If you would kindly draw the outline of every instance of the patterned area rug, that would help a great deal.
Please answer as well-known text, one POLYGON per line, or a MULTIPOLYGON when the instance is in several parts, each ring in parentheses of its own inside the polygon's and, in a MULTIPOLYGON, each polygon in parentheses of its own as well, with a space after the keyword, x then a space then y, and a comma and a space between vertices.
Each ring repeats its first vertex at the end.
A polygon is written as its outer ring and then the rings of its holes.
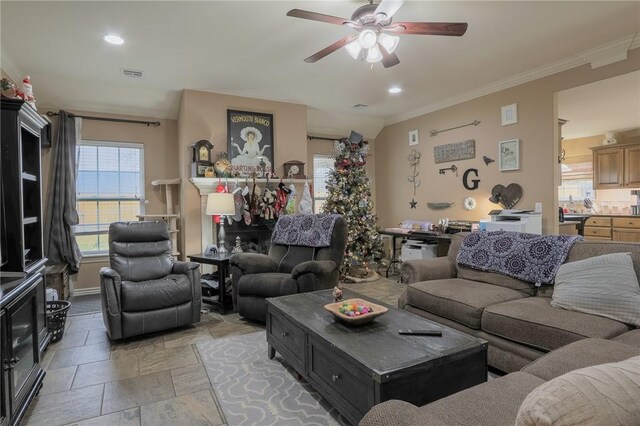
POLYGON ((345 425, 349 423, 303 380, 298 380, 296 372, 282 361, 278 354, 273 360, 268 359, 265 331, 211 341, 198 342, 197 347, 208 375, 229 425, 345 425))

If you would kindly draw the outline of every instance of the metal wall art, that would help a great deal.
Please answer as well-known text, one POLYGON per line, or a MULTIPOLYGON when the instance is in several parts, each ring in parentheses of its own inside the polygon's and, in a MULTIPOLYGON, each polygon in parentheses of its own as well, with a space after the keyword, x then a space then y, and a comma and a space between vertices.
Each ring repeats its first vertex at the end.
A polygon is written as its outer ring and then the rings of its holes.
POLYGON ((447 209, 453 206, 456 203, 442 202, 429 202, 428 204, 427 202, 427 207, 433 210, 442 210, 447 209))
POLYGON ((443 174, 444 175, 446 171, 450 171, 453 172, 458 176, 457 170, 457 166, 453 165, 447 168, 443 168, 439 169, 439 174, 443 174))
POLYGON ((463 180, 463 186, 468 190, 474 190, 478 188, 479 186, 480 179, 473 179, 471 180, 471 184, 469 184, 469 176, 472 172, 477 178, 478 176, 478 169, 474 168, 469 168, 471 169, 468 169, 464 172, 462 182, 463 180))
POLYGON ((475 140, 471 139, 466 141, 451 144, 447 144, 434 147, 434 158, 436 164, 441 163, 475 158, 475 140))
POLYGON ((417 204, 415 200, 417 186, 418 188, 421 184, 421 180, 416 177, 420 174, 417 168, 420 162, 421 153, 413 149, 410 153, 408 157, 410 167, 413 167, 413 172, 411 176, 408 176, 408 181, 413 184, 413 196, 410 205, 411 209, 415 209, 417 204))
POLYGON ((448 132, 449 131, 458 129, 470 126, 475 126, 479 125, 482 121, 474 120, 473 122, 454 127, 441 130, 432 130, 429 135, 433 137, 436 136, 440 133, 448 132))
POLYGON ((492 196, 488 200, 495 204, 500 204, 506 209, 511 209, 519 202, 523 195, 523 190, 520 185, 515 183, 511 183, 506 187, 500 184, 494 186, 491 192, 492 196))

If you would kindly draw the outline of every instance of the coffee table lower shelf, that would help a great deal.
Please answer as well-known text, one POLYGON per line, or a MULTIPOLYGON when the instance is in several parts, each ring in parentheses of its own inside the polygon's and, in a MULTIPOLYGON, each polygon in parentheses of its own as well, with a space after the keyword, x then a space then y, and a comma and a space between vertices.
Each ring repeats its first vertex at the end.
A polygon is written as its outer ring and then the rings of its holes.
MULTIPOLYGON (((406 323, 409 315, 414 324, 425 322, 429 326, 444 327, 398 309, 392 309, 373 323, 352 329, 334 322, 330 314, 322 309, 323 305, 315 301, 319 309, 304 305, 315 299, 325 299, 330 302, 330 292, 319 292, 281 297, 267 300, 267 340, 270 359, 275 356, 276 351, 351 423, 357 424, 374 405, 390 399, 400 399, 420 406, 486 381, 487 375, 487 343, 444 326, 446 335, 455 333, 455 340, 436 340, 437 350, 428 350, 424 357, 407 358, 406 352, 419 353, 426 337, 413 335, 413 339, 423 339, 416 347, 411 347, 411 338, 403 337, 408 346, 398 345, 399 337, 390 331, 398 323, 406 323), (382 360, 375 360, 380 345, 394 345, 381 351, 382 360), (316 321, 301 318, 299 312, 305 312, 316 321), (359 351, 368 351, 367 356, 359 357, 359 351), (398 356, 396 365, 392 355, 394 351, 398 356), (391 366, 381 370, 380 365, 391 366), (446 348, 442 343, 452 345, 446 348)), ((376 303, 374 299, 363 297, 376 303)))

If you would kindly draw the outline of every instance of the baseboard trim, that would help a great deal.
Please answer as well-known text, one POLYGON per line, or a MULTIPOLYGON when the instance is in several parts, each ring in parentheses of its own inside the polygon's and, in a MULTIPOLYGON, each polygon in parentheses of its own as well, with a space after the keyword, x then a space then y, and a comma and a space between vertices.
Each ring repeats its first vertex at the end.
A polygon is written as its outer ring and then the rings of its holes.
POLYGON ((89 295, 100 294, 100 287, 94 287, 92 288, 74 289, 73 294, 73 296, 78 296, 89 295))

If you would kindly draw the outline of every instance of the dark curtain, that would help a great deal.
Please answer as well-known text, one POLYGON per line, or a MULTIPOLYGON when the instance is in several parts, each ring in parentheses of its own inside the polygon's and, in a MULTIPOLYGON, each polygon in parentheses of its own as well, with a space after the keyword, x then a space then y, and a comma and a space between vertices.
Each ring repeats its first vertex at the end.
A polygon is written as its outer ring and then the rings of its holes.
POLYGON ((48 190, 45 230, 45 239, 46 255, 50 263, 59 264, 67 263, 72 272, 78 272, 82 256, 74 235, 73 226, 78 224, 78 215, 76 207, 76 120, 74 116, 61 110, 58 116, 58 128, 57 137, 52 148, 51 177, 48 190))

